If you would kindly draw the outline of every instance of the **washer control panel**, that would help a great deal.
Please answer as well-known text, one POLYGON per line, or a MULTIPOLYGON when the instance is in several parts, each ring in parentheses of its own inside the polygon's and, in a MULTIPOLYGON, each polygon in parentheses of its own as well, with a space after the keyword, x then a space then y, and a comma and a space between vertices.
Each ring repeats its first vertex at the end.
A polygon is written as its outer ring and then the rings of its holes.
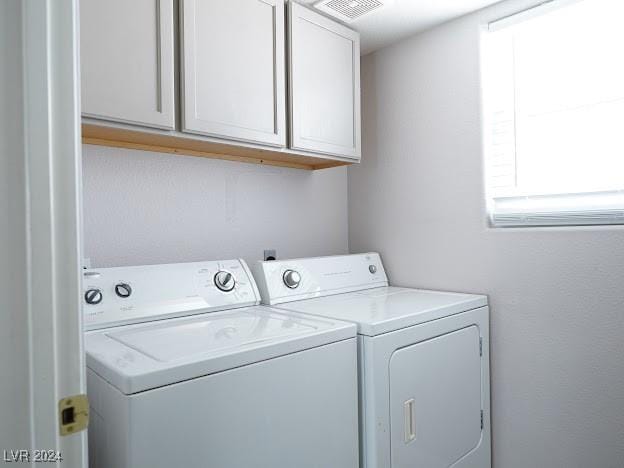
POLYGON ((89 330, 126 324, 142 322, 206 312, 257 305, 260 299, 256 285, 248 268, 242 259, 237 260, 107 268, 85 270, 83 277, 83 308, 85 329, 89 330))

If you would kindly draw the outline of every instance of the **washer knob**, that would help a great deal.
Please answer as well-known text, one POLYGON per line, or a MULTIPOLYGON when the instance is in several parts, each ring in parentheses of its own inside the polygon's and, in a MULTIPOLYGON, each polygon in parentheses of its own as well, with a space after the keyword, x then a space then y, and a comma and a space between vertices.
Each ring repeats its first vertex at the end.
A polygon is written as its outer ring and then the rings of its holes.
POLYGON ((215 274, 214 280, 215 284, 219 290, 226 292, 230 292, 234 289, 236 285, 236 281, 233 275, 226 271, 220 271, 215 274))
POLYGON ((371 274, 375 274, 377 272, 377 268, 376 265, 372 264, 370 265, 369 266, 369 270, 371 274))
POLYGON ((96 305, 102 302, 103 296, 101 290, 97 289, 93 288, 95 289, 90 289, 85 292, 84 298, 87 304, 94 305, 96 305))
POLYGON ((300 285, 301 281, 301 276, 297 271, 293 270, 286 270, 283 275, 283 281, 286 286, 291 289, 296 289, 300 285))
POLYGON ((132 293, 132 289, 130 285, 126 283, 120 283, 115 286, 115 291, 118 297, 122 298, 126 298, 130 297, 132 293))

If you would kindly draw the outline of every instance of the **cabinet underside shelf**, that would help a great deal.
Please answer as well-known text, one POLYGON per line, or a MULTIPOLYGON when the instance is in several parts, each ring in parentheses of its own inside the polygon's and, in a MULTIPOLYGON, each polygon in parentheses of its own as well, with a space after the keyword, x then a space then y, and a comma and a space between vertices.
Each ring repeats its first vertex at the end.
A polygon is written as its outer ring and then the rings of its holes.
POLYGON ((121 128, 88 124, 82 124, 82 142, 86 144, 183 155, 235 161, 254 164, 259 164, 310 170, 316 170, 347 165, 357 163, 336 159, 329 159, 294 153, 229 144, 192 138, 181 135, 171 135, 148 132, 136 131, 121 128))

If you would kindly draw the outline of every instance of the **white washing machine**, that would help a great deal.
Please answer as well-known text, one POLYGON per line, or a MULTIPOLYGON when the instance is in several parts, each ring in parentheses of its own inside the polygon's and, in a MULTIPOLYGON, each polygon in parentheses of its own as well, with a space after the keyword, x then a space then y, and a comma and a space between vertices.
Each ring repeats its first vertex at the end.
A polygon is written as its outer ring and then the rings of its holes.
POLYGON ((259 306, 259 294, 249 270, 242 260, 99 269, 86 271, 84 283, 88 393, 91 409, 89 435, 90 466, 97 468, 295 468, 358 467, 357 327, 350 323, 259 306))
POLYGON ((375 253, 366 254, 264 262, 254 265, 256 279, 264 302, 287 310, 351 322, 358 326, 359 380, 360 384, 361 462, 365 468, 486 468, 491 466, 489 386, 489 315, 486 296, 390 287, 379 255, 375 253))

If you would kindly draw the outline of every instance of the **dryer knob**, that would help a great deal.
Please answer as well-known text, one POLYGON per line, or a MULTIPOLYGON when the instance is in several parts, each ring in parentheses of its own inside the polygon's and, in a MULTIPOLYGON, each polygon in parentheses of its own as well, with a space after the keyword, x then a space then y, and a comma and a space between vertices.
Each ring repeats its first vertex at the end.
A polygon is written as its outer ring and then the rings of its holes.
POLYGON ((119 298, 126 298, 130 297, 132 293, 132 289, 130 285, 126 283, 120 283, 115 286, 115 292, 119 298))
POLYGON ((95 289, 90 289, 86 291, 84 296, 86 303, 92 305, 96 305, 102 302, 103 296, 101 290, 97 289, 93 288, 95 289))
POLYGON ((283 275, 283 281, 286 286, 291 289, 296 289, 300 285, 301 281, 301 276, 297 271, 293 270, 286 270, 283 275))
POLYGON ((220 271, 215 275, 214 280, 215 284, 220 291, 228 292, 232 291, 236 285, 236 281, 233 275, 226 271, 220 271))

